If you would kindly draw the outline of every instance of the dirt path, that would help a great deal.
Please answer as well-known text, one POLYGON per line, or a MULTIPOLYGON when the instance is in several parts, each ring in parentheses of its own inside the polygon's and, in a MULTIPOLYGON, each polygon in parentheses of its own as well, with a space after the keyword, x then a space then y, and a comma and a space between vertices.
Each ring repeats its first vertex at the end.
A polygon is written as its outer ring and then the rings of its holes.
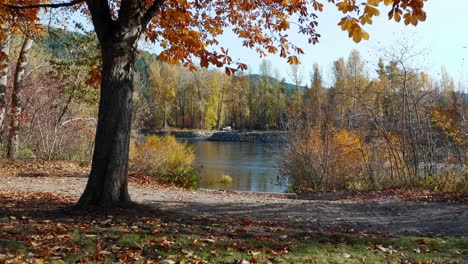
MULTIPOLYGON (((173 188, 144 188, 135 184, 130 184, 130 194, 135 201, 156 206, 164 210, 173 210, 179 212, 192 213, 210 217, 225 218, 251 219, 316 230, 336 230, 354 232, 380 232, 395 235, 433 235, 468 236, 468 205, 431 202, 408 201, 396 198, 385 198, 366 200, 341 200, 337 201, 323 200, 309 200, 291 199, 286 196, 277 195, 202 190, 190 191, 173 188)), ((69 196, 78 197, 84 189, 87 179, 83 177, 44 177, 36 175, 31 175, 24 177, 0 175, 0 190, 10 190, 60 193, 69 196)))

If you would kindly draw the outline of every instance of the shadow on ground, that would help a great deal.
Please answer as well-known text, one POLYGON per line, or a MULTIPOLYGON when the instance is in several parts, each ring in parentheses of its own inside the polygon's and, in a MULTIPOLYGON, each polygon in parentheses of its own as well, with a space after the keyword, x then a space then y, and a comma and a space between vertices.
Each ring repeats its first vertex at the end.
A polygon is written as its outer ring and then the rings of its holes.
POLYGON ((425 202, 407 201, 392 199, 388 199, 384 201, 302 201, 298 203, 277 203, 259 204, 237 203, 213 203, 150 201, 152 205, 162 208, 171 208, 177 212, 190 213, 205 216, 212 216, 218 219, 247 217, 264 221, 274 222, 291 227, 308 228, 319 230, 338 230, 346 232, 352 232, 359 231, 377 233, 384 233, 392 235, 414 235, 437 236, 445 235, 463 237, 468 237, 468 205, 433 202, 429 203, 425 202))

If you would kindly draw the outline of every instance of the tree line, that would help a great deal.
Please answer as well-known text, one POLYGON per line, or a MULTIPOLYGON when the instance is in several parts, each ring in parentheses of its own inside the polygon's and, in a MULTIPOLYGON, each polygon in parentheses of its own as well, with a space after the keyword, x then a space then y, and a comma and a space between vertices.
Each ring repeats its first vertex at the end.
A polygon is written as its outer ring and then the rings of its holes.
MULTIPOLYGON (((135 92, 134 129, 219 129, 223 126, 235 124, 236 128, 241 130, 268 129, 288 130, 292 123, 304 121, 314 126, 325 120, 335 127, 371 131, 383 130, 406 135, 402 142, 421 142, 415 138, 438 127, 454 146, 465 142, 462 137, 466 129, 465 118, 467 109, 463 83, 457 84, 443 67, 439 80, 435 80, 423 71, 411 68, 405 60, 392 55, 379 61, 372 78, 358 50, 353 50, 347 58, 339 58, 332 63, 332 83, 328 88, 324 84, 321 68, 318 64, 293 66, 285 73, 281 73, 267 60, 261 61, 257 74, 242 72, 229 76, 219 70, 202 68, 192 71, 179 64, 172 64, 158 61, 156 56, 144 51, 139 51, 135 66, 135 92), (288 75, 293 83, 287 83, 283 75, 288 75)), ((30 38, 19 35, 14 36, 8 52, 19 59, 3 69, 13 77, 2 85, 10 88, 3 102, 11 107, 21 104, 14 99, 20 97, 29 105, 21 115, 23 124, 34 123, 24 127, 22 134, 27 127, 43 127, 48 121, 38 122, 42 116, 56 116, 55 123, 87 122, 96 117, 95 107, 99 98, 95 78, 92 74, 98 55, 95 51, 97 43, 93 36, 53 30, 33 42, 30 38), (24 90, 18 90, 16 77, 23 76, 24 90), (39 99, 42 89, 48 90, 48 100, 43 101, 39 99), (54 115, 39 112, 49 107, 58 110, 54 115), (31 58, 29 62, 25 61, 25 55, 31 58), (22 75, 17 71, 26 71, 22 75)), ((19 121, 11 108, 8 122, 3 121, 2 125, 19 121)), ((2 135, 5 148, 11 137, 4 128, 2 135)), ((459 147, 458 158, 464 155, 459 147)), ((11 129, 17 129, 12 125, 6 125, 11 129)))
MULTIPOLYGON (((304 137, 312 138, 323 146, 315 146, 314 152, 321 152, 319 156, 309 155, 323 168, 313 168, 312 172, 299 166, 298 170, 323 180, 338 174, 337 168, 359 174, 365 174, 370 184, 375 184, 378 173, 400 177, 414 177, 409 175, 432 175, 442 163, 466 164, 466 128, 467 96, 463 91, 465 83, 456 83, 443 67, 439 79, 433 79, 423 71, 411 68, 404 58, 392 54, 379 60, 372 78, 359 52, 354 49, 347 58, 339 58, 332 63, 332 85, 325 86, 320 65, 294 65, 285 73, 281 73, 267 60, 261 61, 257 74, 239 72, 229 76, 219 70, 202 68, 192 71, 180 64, 171 64, 157 60, 156 56, 141 50, 136 59, 134 85, 135 106, 133 112, 133 130, 138 132, 165 129, 219 129, 228 124, 241 131, 272 129, 290 131, 291 149, 300 150, 304 137), (347 151, 342 163, 336 163, 341 150, 331 151, 337 145, 353 145, 347 151), (350 169, 346 164, 357 157, 364 161, 358 169, 350 169), (288 75, 292 83, 285 82, 284 75, 288 75), (376 166, 385 163, 389 166, 376 166)), ((99 93, 97 88, 99 56, 95 51, 97 43, 93 34, 78 34, 57 30, 53 30, 34 40, 21 35, 14 35, 10 41, 9 53, 13 59, 5 69, 7 82, 3 84, 6 90, 3 103, 5 107, 1 138, 3 152, 8 155, 49 159, 65 159, 89 161, 94 146, 92 139, 97 118, 96 106, 99 100, 99 93), (20 114, 14 112, 22 105, 20 114), (21 82, 16 79, 23 75, 21 82)), ((290 175, 294 172, 289 167, 283 172, 290 175)))
POLYGON ((411 186, 465 193, 468 188, 468 174, 466 170, 467 129, 466 116, 468 110, 467 103, 466 84, 462 83, 457 84, 443 67, 441 71, 440 79, 434 79, 422 70, 413 68, 409 61, 413 54, 403 52, 379 59, 375 72, 378 77, 370 78, 359 52, 354 49, 347 59, 341 58, 333 62, 333 86, 328 88, 324 88, 319 67, 315 65, 312 77, 311 87, 301 93, 297 102, 299 111, 288 122, 290 141, 280 168, 281 174, 290 179, 295 189, 353 189, 398 188, 411 186))

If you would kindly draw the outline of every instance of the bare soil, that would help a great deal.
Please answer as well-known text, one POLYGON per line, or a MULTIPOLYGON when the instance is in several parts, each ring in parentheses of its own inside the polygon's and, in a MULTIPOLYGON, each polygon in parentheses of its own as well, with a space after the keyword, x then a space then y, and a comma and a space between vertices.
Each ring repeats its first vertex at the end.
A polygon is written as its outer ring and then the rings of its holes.
MULTIPOLYGON (((237 219, 241 221, 261 221, 279 225, 324 231, 379 233, 392 235, 447 236, 468 237, 468 205, 464 203, 437 202, 410 200, 396 196, 342 197, 338 199, 333 195, 320 195, 304 197, 292 195, 254 193, 211 190, 188 190, 159 185, 138 176, 130 176, 130 195, 134 201, 166 210, 222 219, 237 219)), ((84 189, 87 179, 88 168, 63 162, 32 162, 25 163, 0 160, 0 190, 16 191, 49 192, 61 194, 77 199, 84 189)))

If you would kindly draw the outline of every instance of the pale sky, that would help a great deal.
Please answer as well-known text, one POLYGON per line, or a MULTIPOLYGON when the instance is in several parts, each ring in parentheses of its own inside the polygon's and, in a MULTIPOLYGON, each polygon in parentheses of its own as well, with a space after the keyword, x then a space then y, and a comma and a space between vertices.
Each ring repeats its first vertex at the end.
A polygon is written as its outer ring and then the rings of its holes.
MULTIPOLYGON (((435 77, 440 73, 442 65, 445 65, 449 73, 456 81, 464 83, 464 90, 468 90, 468 67, 467 63, 468 57, 468 26, 467 20, 468 0, 428 0, 424 6, 427 13, 427 20, 416 27, 412 26, 406 26, 401 22, 389 21, 387 16, 388 10, 382 9, 379 17, 375 18, 373 24, 365 27, 370 35, 370 39, 357 44, 347 37, 347 32, 343 32, 337 24, 343 15, 331 5, 327 5, 323 12, 318 14, 318 33, 322 36, 319 43, 315 45, 308 44, 305 36, 297 35, 290 39, 301 46, 305 52, 301 57, 303 71, 308 81, 310 72, 315 61, 319 64, 326 80, 330 80, 330 69, 333 61, 341 57, 347 58, 352 49, 357 49, 368 63, 369 71, 373 70, 377 64, 378 58, 384 56, 383 50, 390 50, 394 47, 398 48, 403 42, 413 46, 413 53, 422 53, 411 62, 413 67, 423 69, 435 77)), ((253 51, 242 47, 242 42, 231 35, 227 35, 221 40, 221 44, 228 47, 232 57, 248 64, 251 72, 258 72, 260 57, 253 51)), ((274 67, 282 73, 285 78, 289 79, 287 75, 289 67, 285 60, 276 55, 268 55, 267 59, 271 61, 274 67)))
MULTIPOLYGON (((468 92, 468 29, 466 20, 468 7, 468 0, 428 0, 425 4, 425 9, 427 13, 427 20, 415 26, 406 26, 401 22, 389 21, 387 15, 389 9, 382 6, 380 17, 374 17, 374 23, 365 27, 370 35, 370 40, 355 44, 337 25, 343 14, 330 4, 325 3, 324 11, 319 14, 317 31, 322 36, 319 43, 315 45, 308 44, 305 36, 296 34, 294 27, 288 32, 291 41, 302 48, 306 54, 300 56, 302 70, 305 77, 305 82, 309 83, 309 74, 312 70, 313 63, 317 62, 321 67, 327 86, 331 85, 331 68, 332 62, 341 57, 347 58, 352 49, 357 49, 367 62, 371 78, 379 57, 385 57, 385 51, 398 50, 404 42, 413 47, 412 53, 422 53, 410 62, 412 67, 425 70, 435 78, 440 74, 441 68, 444 64, 449 74, 463 87, 457 87, 468 92)), ((226 33, 220 40, 220 45, 229 48, 229 53, 234 60, 238 60, 249 65, 249 72, 257 74, 261 59, 255 51, 242 46, 242 40, 238 39, 231 33, 226 33)), ((265 58, 272 62, 273 68, 289 81, 288 72, 290 68, 285 59, 270 54, 265 58)), ((152 52, 160 51, 158 43, 154 44, 142 43, 141 47, 152 52)))

